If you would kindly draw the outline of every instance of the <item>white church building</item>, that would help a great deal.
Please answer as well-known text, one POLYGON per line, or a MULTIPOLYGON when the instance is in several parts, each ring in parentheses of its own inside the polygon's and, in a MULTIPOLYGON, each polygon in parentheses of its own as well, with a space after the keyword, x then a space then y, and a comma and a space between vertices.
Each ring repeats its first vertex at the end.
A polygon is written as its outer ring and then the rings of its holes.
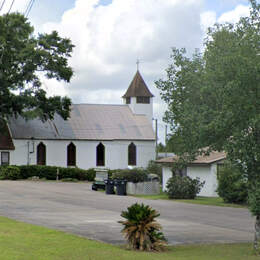
POLYGON ((84 169, 102 167, 113 169, 127 168, 130 165, 136 167, 146 167, 149 161, 155 159, 155 136, 152 125, 153 109, 153 96, 144 81, 139 71, 137 71, 129 87, 123 97, 123 104, 119 105, 95 104, 72 104, 70 118, 64 121, 59 115, 55 115, 54 120, 49 120, 45 122, 37 119, 27 121, 21 117, 15 118, 10 118, 5 128, 0 131, 0 143, 1 165, 7 164, 14 165, 45 165, 67 167, 76 166, 84 169))

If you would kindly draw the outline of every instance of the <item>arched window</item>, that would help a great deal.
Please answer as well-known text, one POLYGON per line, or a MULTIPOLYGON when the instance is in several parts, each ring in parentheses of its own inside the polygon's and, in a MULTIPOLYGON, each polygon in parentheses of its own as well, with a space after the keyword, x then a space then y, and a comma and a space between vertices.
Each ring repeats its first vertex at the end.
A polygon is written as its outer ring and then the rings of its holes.
POLYGON ((37 147, 37 165, 46 165, 46 146, 41 142, 37 147))
POLYGON ((76 146, 71 142, 67 147, 67 166, 76 166, 76 146))
POLYGON ((136 145, 133 143, 131 143, 128 147, 128 165, 136 165, 136 145))
POLYGON ((96 165, 99 166, 105 166, 105 147, 102 143, 98 143, 100 144, 96 147, 96 165))

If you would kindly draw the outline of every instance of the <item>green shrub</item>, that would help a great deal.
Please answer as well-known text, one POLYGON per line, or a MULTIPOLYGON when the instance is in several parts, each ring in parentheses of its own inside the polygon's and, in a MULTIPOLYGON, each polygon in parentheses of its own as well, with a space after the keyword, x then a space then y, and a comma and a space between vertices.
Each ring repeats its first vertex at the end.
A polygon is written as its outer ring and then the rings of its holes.
POLYGON ((57 176, 57 167, 53 166, 39 166, 38 169, 38 173, 37 177, 38 176, 41 178, 46 178, 48 180, 56 180, 57 176))
POLYGON ((85 174, 83 179, 82 177, 82 180, 93 181, 94 181, 94 180, 96 176, 96 172, 94 168, 88 168, 90 169, 86 170, 86 174, 85 174))
POLYGON ((58 174, 59 179, 70 178, 74 179, 81 180, 93 181, 95 178, 95 171, 93 168, 86 170, 78 168, 72 168, 60 167, 52 166, 30 165, 23 165, 21 166, 17 166, 20 170, 21 179, 25 179, 29 178, 33 176, 38 176, 40 179, 45 178, 48 180, 56 180, 57 176, 57 169, 59 169, 59 176, 58 174))
POLYGON ((37 176, 42 179, 43 178, 45 178, 49 180, 54 180, 56 179, 57 171, 57 167, 53 166, 32 165, 23 165, 21 166, 16 166, 20 168, 22 178, 25 179, 35 176, 37 176))
POLYGON ((217 176, 218 184, 217 192, 220 197, 223 198, 224 202, 231 203, 245 203, 247 202, 248 194, 248 186, 247 181, 243 176, 239 169, 232 165, 232 164, 228 162, 222 166, 219 167, 218 170, 217 176))
POLYGON ((128 169, 118 170, 112 174, 112 179, 127 180, 125 181, 137 183, 138 182, 142 182, 147 180, 148 176, 147 170, 140 168, 135 168, 133 169, 128 169))
POLYGON ((151 160, 152 161, 149 161, 147 168, 147 172, 150 174, 156 174, 159 178, 161 184, 162 181, 162 165, 157 163, 156 162, 151 160))
POLYGON ((173 177, 169 179, 166 186, 167 190, 168 197, 171 199, 194 199, 200 191, 203 186, 206 182, 200 182, 199 178, 193 179, 187 176, 182 177, 178 175, 174 175, 173 177))
POLYGON ((127 208, 127 211, 122 211, 121 216, 127 220, 118 222, 124 226, 121 232, 122 232, 127 240, 129 245, 132 249, 144 251, 160 251, 164 248, 166 244, 166 240, 161 230, 161 225, 154 219, 161 215, 149 206, 147 205, 135 203, 131 206, 127 208))
POLYGON ((4 166, 6 167, 1 167, 0 173, 1 177, 1 179, 5 179, 14 180, 21 179, 20 170, 18 167, 14 166, 4 166))
POLYGON ((114 170, 109 169, 108 172, 108 177, 111 178, 112 178, 113 174, 122 170, 123 169, 112 169, 114 170))
POLYGON ((38 173, 38 166, 36 165, 24 165, 20 166, 16 166, 19 167, 21 176, 22 179, 26 179, 34 176, 39 176, 38 173))
POLYGON ((81 171, 83 170, 76 168, 70 168, 72 167, 66 168, 61 167, 57 168, 59 169, 59 179, 64 179, 71 178, 75 179, 82 180, 81 177, 81 171))

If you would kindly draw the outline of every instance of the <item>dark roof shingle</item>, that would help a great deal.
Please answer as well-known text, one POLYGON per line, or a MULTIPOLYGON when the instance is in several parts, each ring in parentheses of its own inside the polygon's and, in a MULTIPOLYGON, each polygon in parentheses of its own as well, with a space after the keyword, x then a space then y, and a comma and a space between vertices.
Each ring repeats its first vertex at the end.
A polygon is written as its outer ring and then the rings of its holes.
POLYGON ((0 150, 14 150, 15 148, 7 125, 5 122, 0 122, 0 150))
POLYGON ((123 98, 132 97, 151 97, 155 96, 151 93, 143 79, 138 69, 131 83, 126 92, 123 96, 123 98))

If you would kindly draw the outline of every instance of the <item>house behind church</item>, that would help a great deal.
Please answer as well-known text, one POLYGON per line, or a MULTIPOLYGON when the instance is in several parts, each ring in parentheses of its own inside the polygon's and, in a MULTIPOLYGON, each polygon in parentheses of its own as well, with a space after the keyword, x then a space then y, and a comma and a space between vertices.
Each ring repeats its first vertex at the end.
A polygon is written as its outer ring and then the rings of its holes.
POLYGON ((53 120, 42 121, 37 119, 27 121, 20 117, 9 119, 7 125, 4 130, 1 130, 0 139, 1 164, 22 165, 47 165, 67 167, 68 166, 75 166, 86 169, 94 167, 104 167, 112 169, 126 168, 129 165, 137 167, 146 167, 149 161, 155 159, 155 137, 152 125, 153 105, 152 100, 153 96, 146 85, 138 70, 132 81, 123 98, 124 104, 120 105, 86 104, 72 104, 70 118, 66 121, 56 114, 53 120))

